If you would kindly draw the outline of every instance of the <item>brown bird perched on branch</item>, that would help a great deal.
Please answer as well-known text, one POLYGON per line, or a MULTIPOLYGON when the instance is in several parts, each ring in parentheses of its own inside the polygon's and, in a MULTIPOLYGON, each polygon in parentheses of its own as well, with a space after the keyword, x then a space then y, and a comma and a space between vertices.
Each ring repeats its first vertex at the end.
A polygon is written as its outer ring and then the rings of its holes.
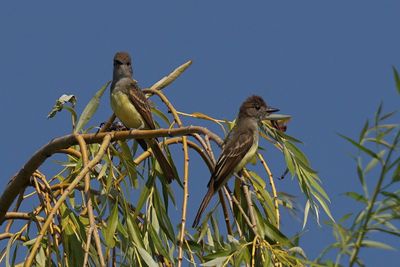
MULTIPOLYGON (((125 126, 129 128, 142 129, 155 129, 155 124, 151 112, 151 108, 147 99, 142 91, 138 86, 136 81, 132 77, 133 73, 130 54, 124 52, 117 52, 114 57, 113 79, 111 84, 110 97, 112 110, 125 126)), ((163 173, 168 183, 171 183, 173 178, 178 177, 171 165, 161 150, 156 138, 144 140, 151 149, 160 166, 163 173)))
POLYGON ((202 201, 194 221, 192 227, 196 227, 199 223, 202 214, 209 203, 213 195, 221 189, 227 182, 233 173, 239 172, 252 158, 255 154, 257 150, 259 137, 258 130, 258 125, 262 120, 266 119, 269 114, 279 111, 279 109, 269 107, 261 97, 253 95, 248 98, 242 103, 236 123, 225 139, 223 148, 220 156, 218 159, 215 167, 208 184, 208 190, 202 201))

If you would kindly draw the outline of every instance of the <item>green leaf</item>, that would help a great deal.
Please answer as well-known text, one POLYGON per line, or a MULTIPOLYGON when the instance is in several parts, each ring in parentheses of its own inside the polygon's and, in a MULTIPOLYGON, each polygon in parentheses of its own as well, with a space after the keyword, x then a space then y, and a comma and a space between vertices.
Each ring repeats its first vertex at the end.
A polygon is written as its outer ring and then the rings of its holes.
POLYGON ((46 266, 46 260, 47 258, 44 251, 43 247, 41 246, 39 249, 39 250, 35 257, 35 260, 38 266, 46 266))
POLYGON ((135 212, 134 217, 135 219, 139 214, 139 213, 142 208, 144 204, 148 198, 151 192, 152 186, 153 188, 155 178, 153 174, 152 176, 149 177, 149 179, 141 191, 141 193, 137 203, 135 212))
POLYGON ((379 160, 380 159, 378 155, 376 153, 362 145, 356 142, 350 138, 345 136, 341 134, 337 134, 358 148, 372 157, 375 158, 379 160))
POLYGON ((290 253, 295 253, 301 256, 305 259, 307 259, 307 257, 304 251, 301 247, 297 246, 295 247, 289 248, 288 251, 290 253))
POLYGON ((152 110, 151 108, 152 112, 162 119, 167 125, 168 128, 171 124, 171 123, 166 115, 158 109, 156 108, 152 108, 152 110))
POLYGON ((314 189, 327 200, 330 201, 330 200, 327 194, 323 188, 320 185, 317 180, 312 177, 308 177, 310 176, 306 177, 307 180, 314 189))
MULTIPOLYGON (((381 161, 375 158, 372 159, 371 159, 369 163, 367 165, 364 172, 367 173, 373 169, 377 164, 378 163, 381 161)), ((382 150, 377 154, 379 158, 382 158, 386 152, 386 150, 382 150)))
POLYGON ((313 194, 313 196, 317 199, 319 203, 322 207, 325 212, 332 221, 335 222, 335 221, 330 211, 328 206, 324 200, 325 199, 321 198, 318 194, 313 194))
POLYGON ((169 258, 169 255, 164 244, 162 242, 161 237, 157 233, 152 225, 150 223, 149 228, 149 232, 151 239, 151 240, 157 249, 164 257, 169 258))
POLYGON ((93 98, 90 100, 84 109, 80 117, 74 130, 75 134, 76 133, 80 132, 83 128, 89 121, 96 111, 99 105, 100 101, 100 99, 106 89, 111 82, 112 81, 108 81, 101 89, 97 91, 93 98))
POLYGON ((134 163, 134 159, 130 150, 126 142, 127 141, 118 141, 118 143, 121 148, 121 153, 116 152, 120 155, 120 159, 127 171, 133 187, 136 188, 138 187, 138 179, 137 174, 136 167, 134 163))
POLYGON ((259 184, 262 189, 265 189, 266 187, 266 183, 258 174, 253 171, 248 170, 249 173, 255 182, 259 184))
POLYGON ((292 143, 290 142, 285 142, 285 146, 293 153, 296 158, 297 159, 301 162, 307 167, 311 166, 310 165, 308 160, 304 153, 292 143))
POLYGON ((339 219, 339 223, 343 223, 353 215, 352 213, 348 213, 344 215, 339 219))
POLYGON ((364 172, 362 168, 361 158, 358 158, 357 161, 357 174, 363 189, 365 195, 368 196, 368 189, 367 185, 365 181, 365 177, 364 172))
MULTIPOLYGON (((287 245, 291 245, 290 242, 286 236, 275 226, 268 221, 261 217, 258 217, 258 223, 266 224, 263 230, 265 232, 265 236, 264 238, 271 240, 275 242, 287 245)), ((260 213, 257 213, 258 216, 260 216, 260 213)))
POLYGON ((393 71, 395 80, 395 84, 397 89, 397 91, 400 95, 400 78, 398 73, 395 67, 393 65, 392 67, 393 71))
POLYGON ((391 112, 390 112, 381 116, 380 118, 380 122, 381 121, 385 120, 391 117, 395 114, 397 113, 397 111, 393 111, 391 112))
POLYGON ((383 102, 380 102, 380 103, 376 112, 375 111, 375 115, 374 122, 375 120, 375 125, 378 125, 380 116, 383 108, 383 102))
POLYGON ((210 267, 217 266, 222 266, 228 258, 228 256, 223 256, 219 257, 209 261, 202 264, 200 265, 202 266, 206 266, 210 267))
POLYGON ((149 267, 158 267, 158 265, 154 260, 150 254, 144 249, 139 247, 137 247, 137 249, 142 258, 146 263, 149 267))
POLYGON ((286 147, 285 145, 283 148, 283 149, 285 160, 288 168, 292 177, 296 174, 296 170, 294 165, 293 160, 290 153, 286 147))
POLYGON ((393 183, 396 182, 400 181, 400 164, 398 164, 395 171, 394 172, 392 177, 392 181, 393 183))
POLYGON ((375 248, 383 249, 388 250, 396 250, 396 249, 389 245, 382 242, 369 240, 363 240, 362 242, 362 246, 366 247, 375 248))
POLYGON ((296 143, 303 143, 302 141, 291 136, 283 132, 279 131, 278 130, 278 134, 283 138, 296 143))
POLYGON ((115 202, 110 215, 107 222, 107 226, 105 230, 105 242, 107 247, 109 248, 113 248, 115 245, 114 235, 118 224, 118 202, 115 202))
POLYGON ((176 242, 176 237, 174 231, 174 229, 171 222, 171 219, 167 213, 165 209, 165 205, 161 202, 161 199, 158 191, 156 187, 153 193, 153 205, 156 212, 159 223, 161 228, 171 241, 176 242))
POLYGON ((127 220, 127 224, 126 222, 127 230, 127 231, 130 237, 133 241, 133 243, 142 248, 144 248, 143 240, 141 232, 139 227, 137 224, 137 222, 136 217, 132 216, 132 213, 127 210, 126 208, 127 220))
POLYGON ((355 192, 346 192, 345 195, 359 202, 366 203, 364 204, 368 203, 368 199, 367 199, 362 195, 359 194, 355 192))
POLYGON ((71 103, 72 107, 75 107, 76 101, 76 97, 73 95, 69 95, 63 94, 57 101, 56 99, 56 104, 54 105, 52 109, 49 113, 47 117, 47 118, 51 118, 55 116, 57 112, 59 112, 63 109, 65 104, 67 103, 71 103))
POLYGON ((151 89, 162 90, 160 89, 164 88, 170 84, 182 74, 192 63, 191 59, 178 67, 171 72, 171 73, 164 77, 152 86, 151 85, 151 89))
POLYGON ((367 119, 362 130, 359 137, 359 142, 361 143, 364 138, 369 126, 369 122, 367 119))
POLYGON ((306 224, 307 224, 308 217, 310 208, 310 200, 307 200, 304 210, 303 224, 302 229, 304 229, 306 224))

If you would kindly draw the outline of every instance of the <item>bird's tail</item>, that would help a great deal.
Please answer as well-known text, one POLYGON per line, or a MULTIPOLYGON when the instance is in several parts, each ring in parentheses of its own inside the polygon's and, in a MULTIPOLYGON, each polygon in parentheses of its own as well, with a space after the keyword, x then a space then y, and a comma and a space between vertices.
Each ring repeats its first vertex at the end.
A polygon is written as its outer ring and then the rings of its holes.
POLYGON ((173 168, 163 153, 159 146, 158 142, 154 139, 148 142, 152 150, 153 154, 158 162, 165 177, 168 183, 171 183, 173 179, 174 179, 178 176, 177 175, 173 168))
POLYGON ((201 216, 204 211, 208 205, 215 192, 214 193, 214 188, 213 183, 210 183, 210 185, 207 192, 202 201, 197 213, 194 221, 192 225, 193 228, 197 227, 200 221, 201 216))

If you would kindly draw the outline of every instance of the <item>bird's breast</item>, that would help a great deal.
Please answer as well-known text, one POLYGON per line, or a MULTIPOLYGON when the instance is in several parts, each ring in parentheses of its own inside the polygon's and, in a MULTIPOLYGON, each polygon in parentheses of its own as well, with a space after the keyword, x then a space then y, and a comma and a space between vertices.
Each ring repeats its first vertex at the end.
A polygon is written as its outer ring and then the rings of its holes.
POLYGON ((115 114, 121 121, 126 127, 138 129, 144 128, 144 123, 140 114, 130 100, 128 96, 124 93, 120 91, 115 91, 111 93, 111 97, 110 102, 111 102, 111 106, 115 114))

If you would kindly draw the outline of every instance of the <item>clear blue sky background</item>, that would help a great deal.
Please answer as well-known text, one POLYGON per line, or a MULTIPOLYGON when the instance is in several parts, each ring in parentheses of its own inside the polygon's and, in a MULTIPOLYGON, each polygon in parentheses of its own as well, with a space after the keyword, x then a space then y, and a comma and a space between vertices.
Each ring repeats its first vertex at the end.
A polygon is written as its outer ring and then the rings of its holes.
MULTIPOLYGON (((356 150, 335 134, 340 133, 356 138, 366 119, 372 116, 382 99, 388 111, 398 108, 399 99, 395 91, 391 66, 400 67, 400 1, 205 1, 143 1, 134 5, 129 1, 115 1, 111 4, 83 1, 76 3, 56 3, 49 1, 45 4, 29 2, 22 5, 0 3, 0 61, 2 141, 1 162, 2 191, 10 176, 15 173, 38 148, 53 138, 71 132, 68 113, 58 115, 55 119, 47 120, 46 116, 57 98, 64 93, 76 94, 80 112, 92 95, 112 76, 112 57, 116 51, 125 50, 133 55, 135 77, 142 87, 149 86, 176 67, 190 59, 194 61, 189 70, 165 91, 178 109, 188 112, 202 111, 215 117, 233 119, 237 114, 240 103, 251 94, 260 94, 272 105, 293 116, 288 133, 304 141, 305 145, 301 147, 309 157, 314 168, 319 171, 324 187, 331 197, 333 214, 337 218, 359 207, 348 205, 342 193, 350 190, 359 191, 355 169, 351 156, 356 150)), ((309 222, 300 244, 312 260, 322 248, 333 240, 329 228, 309 222)), ((205 192, 209 174, 193 157, 191 168, 190 201, 195 202, 188 216, 191 223, 201 198, 205 192)), ((362 252, 368 266, 381 266, 382 262, 388 262, 387 266, 398 264, 399 251, 380 251, 362 252)), ((107 91, 92 124, 95 125, 107 119, 111 113, 107 91)), ((291 235, 301 231, 301 221, 285 215, 282 222, 284 232, 291 235)), ((288 177, 283 181, 276 182, 279 189, 296 195, 300 194, 296 182, 288 177)), ((276 176, 283 171, 283 157, 275 152, 267 155, 276 176)), ((399 240, 386 239, 393 247, 400 247, 399 240)), ((275 149, 270 145, 264 144, 270 152, 275 149)))

